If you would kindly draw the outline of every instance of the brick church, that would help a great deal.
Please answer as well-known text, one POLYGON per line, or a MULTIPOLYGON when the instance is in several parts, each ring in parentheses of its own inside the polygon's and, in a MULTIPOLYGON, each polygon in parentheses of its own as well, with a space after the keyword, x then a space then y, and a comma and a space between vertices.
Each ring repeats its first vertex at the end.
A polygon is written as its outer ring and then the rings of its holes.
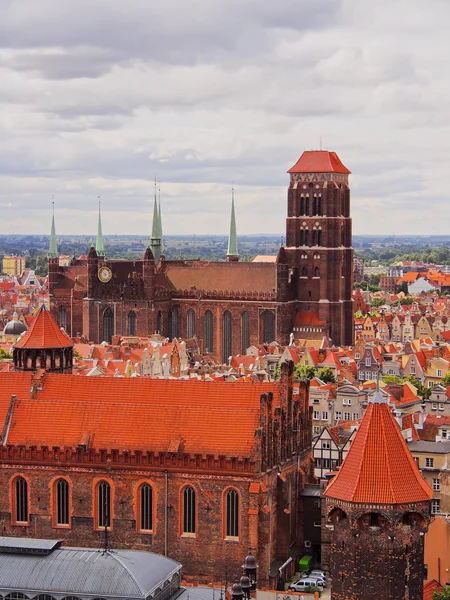
POLYGON ((222 262, 165 260, 160 210, 155 199, 152 236, 141 261, 108 260, 104 247, 100 218, 96 248, 92 247, 85 258, 73 259, 68 267, 59 265, 53 219, 49 259, 49 286, 51 313, 71 336, 82 334, 95 343, 111 340, 113 335, 130 335, 147 336, 156 332, 168 337, 190 338, 196 335, 202 342, 204 351, 225 362, 234 354, 243 354, 249 346, 276 341, 287 345, 291 333, 300 338, 328 335, 335 345, 350 345, 353 340, 353 308, 352 304, 353 258, 350 208, 349 171, 333 151, 305 151, 289 172, 286 230, 286 244, 274 257, 259 257, 253 262, 239 262, 234 204, 233 198, 227 260, 222 262))

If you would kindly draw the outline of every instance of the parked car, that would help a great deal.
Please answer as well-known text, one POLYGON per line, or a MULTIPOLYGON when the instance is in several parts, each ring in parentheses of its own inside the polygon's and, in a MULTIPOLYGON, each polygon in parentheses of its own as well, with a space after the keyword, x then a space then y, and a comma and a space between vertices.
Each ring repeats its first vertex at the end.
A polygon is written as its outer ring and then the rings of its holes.
POLYGON ((327 579, 327 577, 326 573, 322 570, 318 569, 313 569, 309 574, 309 576, 314 577, 319 577, 325 580, 327 579))
POLYGON ((312 587, 316 587, 321 588, 325 587, 323 580, 308 577, 304 577, 306 578, 301 579, 294 583, 290 584, 289 589, 290 590, 299 592, 304 591, 312 587))
POLYGON ((321 582, 321 584, 324 588, 326 585, 326 579, 323 578, 316 575, 310 574, 311 575, 301 577, 300 581, 301 580, 305 579, 309 579, 321 582))

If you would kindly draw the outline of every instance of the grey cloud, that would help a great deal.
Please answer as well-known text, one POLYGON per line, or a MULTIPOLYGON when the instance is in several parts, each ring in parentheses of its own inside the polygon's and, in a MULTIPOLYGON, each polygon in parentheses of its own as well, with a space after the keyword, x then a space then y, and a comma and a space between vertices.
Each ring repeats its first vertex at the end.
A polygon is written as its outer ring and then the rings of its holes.
POLYGON ((19 67, 37 70, 49 77, 93 77, 121 61, 138 60, 156 60, 161 63, 193 64, 200 62, 247 60, 273 47, 274 33, 277 29, 289 29, 300 32, 313 28, 327 27, 339 18, 340 2, 333 0, 284 0, 280 3, 262 3, 255 0, 197 0, 193 2, 174 0, 158 3, 136 0, 124 4, 121 0, 98 0, 94 3, 87 0, 40 0, 39 4, 31 0, 14 0, 4 12, 0 25, 0 43, 2 47, 20 49, 65 48, 66 69, 62 68, 61 62, 57 55, 38 53, 35 57, 20 55, 12 61, 19 67))

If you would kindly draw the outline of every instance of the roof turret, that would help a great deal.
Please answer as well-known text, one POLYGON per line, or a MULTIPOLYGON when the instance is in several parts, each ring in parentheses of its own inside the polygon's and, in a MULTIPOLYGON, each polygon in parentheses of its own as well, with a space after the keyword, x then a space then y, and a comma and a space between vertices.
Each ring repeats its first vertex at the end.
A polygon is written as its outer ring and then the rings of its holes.
POLYGON ((232 188, 232 204, 231 211, 230 230, 228 243, 227 256, 228 260, 238 260, 239 255, 238 252, 237 236, 236 229, 235 206, 234 197, 234 188, 232 188))
POLYGON ((16 348, 41 349, 45 349, 66 348, 73 347, 73 342, 64 331, 60 329, 48 310, 47 310, 43 304, 27 331, 22 338, 17 341, 14 346, 16 348))
POLYGON ((101 214, 101 205, 99 200, 98 219, 98 228, 95 248, 96 248, 97 255, 100 256, 104 257, 106 254, 103 237, 102 231, 101 214))
POLYGON ((324 494, 327 498, 336 499, 348 502, 368 504, 398 504, 430 501, 433 492, 421 475, 389 407, 377 386, 377 390, 369 403, 364 416, 346 457, 338 473, 330 482, 324 494))
POLYGON ((54 211, 54 202, 52 202, 52 220, 50 240, 48 256, 48 258, 58 258, 58 252, 56 240, 55 224, 54 211))
POLYGON ((156 179, 155 182, 155 191, 153 213, 152 229, 150 241, 150 247, 152 251, 155 261, 156 266, 160 259, 162 242, 161 238, 160 227, 160 216, 158 208, 157 198, 156 193, 156 179))
POLYGON ((161 207, 160 186, 158 190, 159 195, 158 210, 158 229, 160 238, 161 246, 161 254, 164 254, 164 244, 163 235, 162 218, 161 207))

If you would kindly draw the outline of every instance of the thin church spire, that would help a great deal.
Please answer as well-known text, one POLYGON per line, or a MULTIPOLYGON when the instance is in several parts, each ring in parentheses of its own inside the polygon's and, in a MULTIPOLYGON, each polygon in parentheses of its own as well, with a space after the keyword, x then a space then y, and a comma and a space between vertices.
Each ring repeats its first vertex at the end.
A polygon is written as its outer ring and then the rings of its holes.
POLYGON ((150 242, 150 247, 152 251, 156 265, 158 264, 160 259, 161 253, 161 236, 159 224, 159 214, 157 198, 157 190, 156 177, 155 175, 154 190, 154 200, 153 215, 152 228, 150 242))
POLYGON ((48 258, 58 258, 58 251, 57 247, 55 227, 54 208, 54 201, 52 201, 52 220, 51 229, 50 242, 49 247, 48 258))
POLYGON ((232 202, 231 211, 230 230, 228 243, 227 256, 227 261, 238 261, 239 257, 238 250, 237 238, 236 227, 235 206, 234 195, 234 187, 232 187, 232 202))
POLYGON ((158 228, 161 244, 161 255, 164 255, 164 249, 163 230, 162 223, 161 202, 161 184, 159 181, 158 190, 158 228))
POLYGON ((105 256, 106 254, 103 237, 102 231, 101 214, 101 206, 100 197, 99 196, 98 209, 98 228, 96 242, 96 252, 98 256, 105 256))

